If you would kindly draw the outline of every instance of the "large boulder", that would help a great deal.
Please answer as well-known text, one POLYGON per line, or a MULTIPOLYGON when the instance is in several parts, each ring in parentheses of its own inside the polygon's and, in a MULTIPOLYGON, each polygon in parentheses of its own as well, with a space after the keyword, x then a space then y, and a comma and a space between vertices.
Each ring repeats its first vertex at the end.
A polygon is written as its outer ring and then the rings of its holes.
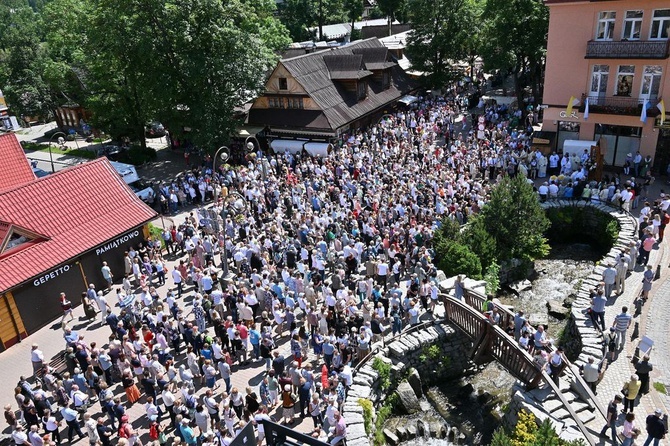
POLYGON ((547 302, 548 314, 560 320, 562 320, 568 317, 572 309, 566 307, 560 302, 553 300, 548 300, 547 302))
POLYGON ((423 395, 422 390, 422 384, 421 379, 417 370, 413 368, 407 379, 408 382, 414 391, 417 397, 419 398, 423 395))
POLYGON ((405 413, 409 414, 413 414, 421 411, 420 403, 414 390, 410 384, 406 381, 402 381, 398 387, 396 391, 399 398, 401 408, 405 413))

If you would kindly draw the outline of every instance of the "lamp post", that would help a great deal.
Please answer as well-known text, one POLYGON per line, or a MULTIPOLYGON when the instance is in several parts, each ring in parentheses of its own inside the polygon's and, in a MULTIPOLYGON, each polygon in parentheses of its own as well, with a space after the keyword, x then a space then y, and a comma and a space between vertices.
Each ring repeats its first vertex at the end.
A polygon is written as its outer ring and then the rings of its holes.
POLYGON ((223 207, 219 214, 222 219, 223 249, 223 275, 222 279, 226 281, 229 280, 229 273, 227 245, 226 241, 227 237, 226 230, 226 221, 229 215, 235 216, 240 212, 247 209, 247 204, 243 196, 236 192, 231 192, 223 203, 223 207), (229 206, 232 209, 228 209, 229 206))
POLYGON ((55 171, 51 147, 51 144, 54 137, 58 135, 62 135, 63 137, 67 137, 66 133, 60 132, 56 132, 50 137, 48 146, 49 150, 50 161, 52 173, 56 172, 55 171))
POLYGON ((216 171, 216 161, 219 156, 221 157, 221 161, 225 163, 229 158, 230 156, 230 151, 228 147, 226 146, 221 146, 216 152, 213 159, 213 168, 212 170, 214 174, 216 171))
MULTIPOLYGON (((252 153, 257 147, 260 151, 260 144, 258 140, 254 135, 249 135, 245 140, 245 145, 247 152, 252 153), (255 146, 253 142, 249 141, 251 140, 255 141, 255 146)), ((261 168, 262 179, 265 181, 268 171, 269 165, 265 157, 260 157, 259 161, 261 168)))

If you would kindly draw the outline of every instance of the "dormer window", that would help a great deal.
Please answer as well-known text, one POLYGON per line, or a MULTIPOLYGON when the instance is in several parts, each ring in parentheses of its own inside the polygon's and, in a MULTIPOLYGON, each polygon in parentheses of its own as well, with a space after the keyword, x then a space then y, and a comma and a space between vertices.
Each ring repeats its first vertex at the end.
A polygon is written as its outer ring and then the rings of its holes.
POLYGON ((359 100, 365 99, 367 95, 367 82, 365 81, 359 81, 357 85, 357 96, 359 100))
POLYGON ((390 87, 390 73, 386 70, 385 69, 382 73, 382 88, 386 90, 387 89, 390 87))
POLYGON ((287 78, 281 77, 279 79, 278 77, 279 86, 279 90, 288 90, 288 85, 287 78))

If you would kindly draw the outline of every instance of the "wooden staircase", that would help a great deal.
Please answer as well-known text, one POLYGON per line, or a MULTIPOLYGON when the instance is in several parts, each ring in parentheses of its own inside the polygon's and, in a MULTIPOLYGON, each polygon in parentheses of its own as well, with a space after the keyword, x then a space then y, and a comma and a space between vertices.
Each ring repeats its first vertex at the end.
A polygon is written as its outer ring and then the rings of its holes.
POLYGON ((513 395, 539 418, 549 418, 562 439, 569 440, 581 438, 592 446, 596 445, 599 432, 606 423, 606 410, 598 402, 595 396, 582 378, 577 367, 570 363, 565 366, 556 385, 548 373, 542 370, 531 356, 499 326, 508 326, 515 316, 509 309, 501 308, 501 325, 492 325, 487 317, 479 311, 485 300, 485 295, 466 289, 463 302, 445 294, 440 295, 445 308, 445 318, 473 339, 472 360, 477 363, 496 360, 520 381, 519 391, 513 395))

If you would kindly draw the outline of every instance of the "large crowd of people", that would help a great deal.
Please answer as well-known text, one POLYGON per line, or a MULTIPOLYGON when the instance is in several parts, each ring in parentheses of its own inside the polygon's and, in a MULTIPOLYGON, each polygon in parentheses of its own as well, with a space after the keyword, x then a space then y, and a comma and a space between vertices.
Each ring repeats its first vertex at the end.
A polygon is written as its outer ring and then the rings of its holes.
MULTIPOLYGON (((485 205, 491 187, 503 175, 545 176, 553 161, 531 148, 530 129, 517 130, 509 125, 511 119, 518 120, 518 111, 492 104, 483 109, 484 129, 460 108, 458 98, 427 97, 411 107, 385 116, 379 123, 345 136, 328 157, 316 158, 290 153, 276 154, 250 153, 242 166, 216 165, 208 158, 178 178, 159 184, 156 205, 166 214, 187 214, 161 235, 125 253, 125 276, 114 281, 108 267, 101 272, 109 280, 99 290, 94 283, 82 295, 86 318, 100 319, 110 332, 110 343, 103 348, 69 327, 73 304, 62 294, 66 371, 58 374, 46 364, 37 344, 32 353, 33 366, 41 378, 35 385, 23 378, 16 389, 17 417, 11 404, 4 409, 17 444, 61 444, 61 438, 87 437, 91 444, 140 444, 140 427, 125 412, 134 404, 143 404, 145 418, 139 423, 154 443, 226 445, 249 423, 256 427, 259 446, 264 441, 263 421, 273 419, 291 426, 297 417, 313 419, 309 434, 337 446, 346 436, 346 421, 341 411, 348 386, 352 385, 353 366, 372 351, 374 343, 387 333, 397 334, 434 311, 439 299, 431 240, 443 217, 465 223, 485 205), (234 375, 251 364, 264 365, 261 382, 241 385, 234 375)), ((558 189, 569 178, 582 184, 567 171, 549 179, 558 189)), ((552 193, 539 187, 542 200, 552 193)))

